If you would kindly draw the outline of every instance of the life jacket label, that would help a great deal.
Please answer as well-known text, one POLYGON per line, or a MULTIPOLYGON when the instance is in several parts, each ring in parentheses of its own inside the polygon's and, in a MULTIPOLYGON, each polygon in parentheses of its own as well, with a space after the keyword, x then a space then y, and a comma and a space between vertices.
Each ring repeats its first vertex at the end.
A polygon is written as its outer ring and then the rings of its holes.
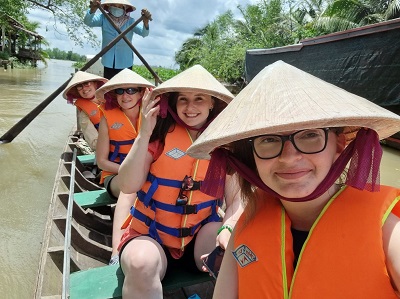
POLYGON ((165 153, 167 156, 176 160, 180 159, 181 158, 187 154, 183 151, 177 148, 175 148, 165 153))
POLYGON ((116 130, 120 129, 123 125, 124 124, 120 123, 117 122, 115 123, 111 126, 111 129, 115 129, 116 130))
POLYGON ((258 260, 257 257, 253 251, 247 246, 243 244, 241 245, 240 245, 233 251, 233 255, 237 261, 238 263, 242 268, 258 260))

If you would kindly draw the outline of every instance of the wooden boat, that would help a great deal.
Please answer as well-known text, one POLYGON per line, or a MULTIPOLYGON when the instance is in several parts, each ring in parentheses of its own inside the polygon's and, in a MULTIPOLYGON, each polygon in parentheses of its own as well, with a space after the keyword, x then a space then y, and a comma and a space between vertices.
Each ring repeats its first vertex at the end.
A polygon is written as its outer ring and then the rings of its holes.
MULTIPOLYGON (((34 298, 77 298, 81 299, 90 298, 120 298, 124 276, 118 265, 109 266, 108 262, 111 256, 112 208, 114 203, 108 196, 104 189, 96 184, 92 174, 94 155, 84 155, 77 143, 80 132, 72 131, 69 136, 63 153, 60 158, 59 167, 55 180, 44 236, 34 298)), ((203 299, 211 298, 214 286, 214 282, 208 274, 200 272, 193 274, 176 269, 163 280, 164 298, 180 298, 185 299, 194 294, 198 294, 203 299)))
MULTIPOLYGON (((284 61, 317 77, 367 99, 395 113, 400 115, 400 85, 399 81, 400 75, 400 18, 388 21, 353 29, 302 40, 298 44, 268 49, 252 49, 246 51, 245 66, 245 78, 248 83, 266 66, 279 60, 284 61)), ((400 149, 400 134, 396 134, 386 141, 387 145, 400 149)))

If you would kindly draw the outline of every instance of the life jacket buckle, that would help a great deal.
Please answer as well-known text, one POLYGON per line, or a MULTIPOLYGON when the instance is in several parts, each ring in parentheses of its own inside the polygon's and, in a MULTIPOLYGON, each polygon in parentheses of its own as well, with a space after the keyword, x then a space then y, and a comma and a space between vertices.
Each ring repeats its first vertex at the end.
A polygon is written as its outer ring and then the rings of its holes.
POLYGON ((182 182, 182 187, 180 188, 184 191, 192 191, 199 190, 201 186, 201 181, 194 181, 192 177, 186 175, 182 182))
POLYGON ((185 238, 183 237, 193 236, 192 231, 192 230, 193 229, 189 228, 183 227, 185 228, 180 228, 178 229, 179 233, 179 238, 185 238))
POLYGON ((191 214, 197 214, 197 206, 196 204, 194 205, 187 205, 183 206, 183 213, 184 215, 191 214))
POLYGON ((183 194, 180 193, 176 201, 176 206, 185 206, 187 204, 188 200, 187 196, 183 194))
POLYGON ((191 191, 194 185, 194 181, 192 177, 186 175, 182 182, 182 186, 181 189, 185 191, 191 191))

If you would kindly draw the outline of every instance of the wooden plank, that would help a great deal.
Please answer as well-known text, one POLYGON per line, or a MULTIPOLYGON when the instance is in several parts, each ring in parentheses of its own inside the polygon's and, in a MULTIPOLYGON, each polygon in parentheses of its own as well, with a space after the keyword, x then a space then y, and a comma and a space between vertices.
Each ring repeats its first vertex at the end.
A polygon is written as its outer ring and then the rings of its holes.
POLYGON ((107 266, 89 269, 90 270, 76 272, 71 274, 70 287, 70 299, 90 299, 113 298, 117 298, 122 296, 122 288, 124 277, 119 265, 111 265, 107 266))
POLYGON ((97 190, 84 192, 76 193, 74 195, 74 199, 77 204, 83 208, 94 207, 102 206, 110 204, 115 204, 116 200, 111 198, 105 189, 100 189, 102 190, 97 190))
POLYGON ((90 154, 88 155, 80 155, 78 156, 78 160, 83 164, 89 164, 93 165, 95 161, 95 154, 90 154))

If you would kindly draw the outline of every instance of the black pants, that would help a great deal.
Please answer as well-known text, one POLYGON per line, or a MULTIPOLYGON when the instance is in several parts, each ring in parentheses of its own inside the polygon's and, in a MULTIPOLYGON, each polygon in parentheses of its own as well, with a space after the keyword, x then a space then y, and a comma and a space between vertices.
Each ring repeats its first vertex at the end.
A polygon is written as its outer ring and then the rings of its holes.
MULTIPOLYGON (((110 68, 104 67, 104 72, 103 77, 107 79, 110 79, 124 69, 120 69, 110 68)), ((132 66, 126 68, 131 69, 132 69, 132 66)))
MULTIPOLYGON (((197 235, 197 233, 189 244, 185 248, 184 255, 179 259, 174 259, 171 255, 168 249, 164 247, 164 251, 166 255, 168 265, 167 266, 166 276, 178 271, 182 269, 182 268, 189 272, 196 273, 200 271, 197 267, 194 258, 194 246, 197 235)), ((121 248, 119 254, 119 260, 121 257, 121 255, 125 247, 128 243, 134 239, 134 238, 125 243, 121 248)))

